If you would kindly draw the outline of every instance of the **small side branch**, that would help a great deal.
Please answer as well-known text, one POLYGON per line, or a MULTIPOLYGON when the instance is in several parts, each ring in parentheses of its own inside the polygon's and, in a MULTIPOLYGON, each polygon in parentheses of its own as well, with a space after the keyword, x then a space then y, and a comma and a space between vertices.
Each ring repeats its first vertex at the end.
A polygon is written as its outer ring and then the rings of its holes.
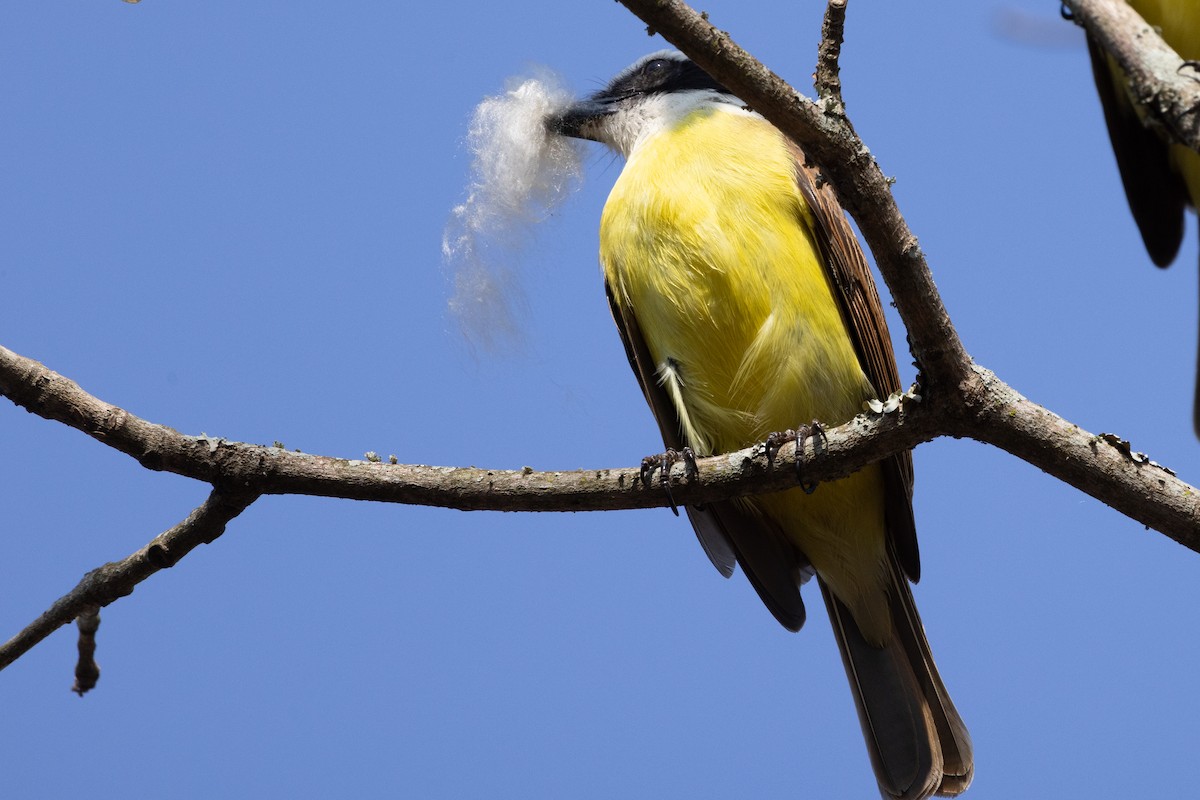
POLYGON ((825 103, 827 112, 831 112, 830 103, 836 104, 837 113, 844 114, 844 104, 839 72, 839 61, 843 39, 847 0, 830 0, 827 6, 822 26, 821 41, 818 48, 818 57, 815 74, 814 83, 819 99, 825 103))
POLYGON ((131 594, 136 585, 158 571, 170 567, 198 545, 211 542, 223 533, 227 523, 238 515, 258 497, 258 493, 245 491, 224 491, 217 489, 183 521, 157 537, 144 547, 121 561, 106 564, 88 573, 75 588, 58 600, 36 620, 7 642, 0 646, 0 670, 6 667, 56 630, 81 616, 98 613, 98 609, 121 597, 131 594))
POLYGON ((76 622, 79 633, 78 644, 79 657, 75 671, 75 683, 71 690, 81 697, 96 686, 101 671, 95 660, 96 636, 100 623, 99 606, 93 606, 86 609, 77 617, 76 622))

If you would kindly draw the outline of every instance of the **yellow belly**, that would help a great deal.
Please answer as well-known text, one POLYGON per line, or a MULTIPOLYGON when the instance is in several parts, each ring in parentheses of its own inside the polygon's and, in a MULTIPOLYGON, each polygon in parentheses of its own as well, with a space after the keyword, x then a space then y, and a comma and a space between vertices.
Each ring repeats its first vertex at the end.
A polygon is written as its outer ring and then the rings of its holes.
MULTIPOLYGON (((781 135, 761 118, 735 111, 705 110, 636 147, 605 205, 601 228, 601 263, 618 304, 633 310, 664 385, 676 406, 685 438, 700 455, 733 450, 761 441, 768 433, 816 420, 835 426, 851 418, 875 394, 860 365, 811 232, 811 215, 796 186, 793 161, 781 135)), ((847 479, 819 487, 811 496, 797 490, 752 498, 746 504, 777 521, 839 597, 850 606, 865 633, 888 625, 884 592, 885 537, 882 474, 876 465, 847 479)))

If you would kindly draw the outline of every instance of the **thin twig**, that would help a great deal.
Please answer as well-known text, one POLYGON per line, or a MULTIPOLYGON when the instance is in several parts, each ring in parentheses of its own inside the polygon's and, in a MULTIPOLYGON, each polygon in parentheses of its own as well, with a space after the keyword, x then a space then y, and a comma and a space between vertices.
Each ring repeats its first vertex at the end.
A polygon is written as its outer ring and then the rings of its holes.
MULTIPOLYGON (((0 394, 15 371, 39 384, 36 401, 24 398, 28 410, 88 432, 125 453, 144 454, 154 450, 156 467, 200 480, 263 494, 296 494, 474 510, 521 511, 585 511, 664 507, 671 502, 657 480, 643 484, 640 466, 568 471, 505 470, 382 463, 321 456, 203 436, 188 436, 140 418, 88 394, 75 383, 0 346, 0 394)), ((907 400, 892 413, 865 413, 825 432, 829 446, 802 455, 807 480, 825 482, 843 477, 885 457, 944 435, 971 437, 997 445, 1032 461, 1037 420, 1044 420, 1037 464, 1044 470, 1093 495, 1135 519, 1200 552, 1200 537, 1195 526, 1200 493, 1166 471, 1152 476, 1135 461, 1109 458, 1102 449, 1088 456, 1085 452, 1098 437, 1031 403, 983 369, 972 365, 960 392, 907 400), (1055 456, 1056 447, 1073 445, 1072 455, 1055 456), (1180 501, 1162 506, 1161 494, 1180 501)), ((797 486, 795 447, 789 443, 768 463, 763 445, 697 460, 698 477, 689 480, 682 468, 671 473, 671 495, 677 503, 695 505, 750 494, 787 489, 797 486)))
POLYGON ((814 85, 819 99, 823 102, 826 112, 844 115, 844 103, 839 72, 839 61, 843 39, 847 0, 830 0, 827 6, 823 21, 814 81, 814 85))
POLYGON ((100 675, 100 669, 95 660, 96 636, 100 623, 99 606, 91 606, 83 611, 76 619, 79 635, 77 648, 79 656, 75 672, 75 682, 71 690, 81 697, 96 686, 100 675))
POLYGON ((92 609, 97 609, 131 593, 136 585, 158 571, 172 566, 198 545, 208 543, 222 534, 227 523, 238 515, 258 497, 258 493, 243 490, 215 491, 183 521, 157 537, 144 547, 121 561, 106 564, 88 573, 75 588, 55 602, 36 620, 0 647, 0 671, 56 630, 92 609))

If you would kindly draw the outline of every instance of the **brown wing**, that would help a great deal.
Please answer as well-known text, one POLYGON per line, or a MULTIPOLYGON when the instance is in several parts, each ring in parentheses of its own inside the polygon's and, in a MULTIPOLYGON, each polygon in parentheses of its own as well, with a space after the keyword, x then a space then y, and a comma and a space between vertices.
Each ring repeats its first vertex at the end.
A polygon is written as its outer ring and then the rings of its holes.
MULTIPOLYGON (((726 577, 731 576, 735 560, 740 564, 765 605, 785 628, 797 632, 805 622, 805 611, 797 581, 798 571, 807 565, 798 563, 796 550, 786 544, 786 537, 769 520, 748 514, 731 500, 686 509, 700 543, 716 568, 726 577)), ((627 356, 668 447, 679 448, 688 443, 683 436, 677 413, 658 380, 655 367, 633 310, 617 303, 610 286, 606 283, 606 290, 612 314, 620 334, 627 356)))
MULTIPOLYGON (((871 272, 856 238, 831 187, 819 177, 817 169, 806 164, 804 155, 797 145, 789 143, 795 158, 798 185, 813 214, 815 222, 815 234, 831 277, 836 296, 864 371, 881 400, 901 389, 895 358, 880 299, 871 272)), ((886 491, 886 512, 889 534, 905 573, 914 583, 920 578, 920 562, 912 509, 913 466, 911 452, 906 451, 882 462, 886 491)))
POLYGON ((1160 267, 1168 266, 1177 254, 1184 233, 1184 210, 1187 203, 1186 187, 1178 173, 1170 166, 1168 146, 1155 132, 1145 127, 1127 98, 1121 95, 1108 59, 1104 52, 1089 38, 1088 43, 1094 78, 1117 163, 1131 211, 1152 261, 1160 267))
MULTIPOLYGON (((888 796, 956 795, 967 788, 974 773, 971 739, 939 675, 906 579, 919 580, 919 555, 911 504, 913 479, 912 454, 907 451, 882 462, 885 480, 885 510, 891 550, 890 603, 895 640, 883 648, 866 643, 847 608, 820 583, 849 679, 877 778, 888 796)), ((881 399, 902 388, 881 304, 869 267, 832 189, 818 179, 816 169, 804 165, 803 154, 795 147, 798 184, 814 215, 816 237, 823 252, 841 309, 864 371, 881 399)))

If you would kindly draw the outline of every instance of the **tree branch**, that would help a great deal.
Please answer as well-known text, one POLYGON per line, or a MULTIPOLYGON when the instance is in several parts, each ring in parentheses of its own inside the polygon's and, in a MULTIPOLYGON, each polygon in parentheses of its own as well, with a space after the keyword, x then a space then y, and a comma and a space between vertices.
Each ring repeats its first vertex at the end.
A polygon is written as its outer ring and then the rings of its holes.
POLYGON ((982 367, 972 366, 973 380, 968 383, 963 396, 969 412, 953 422, 950 434, 990 443, 1058 478, 1133 519, 1164 534, 1191 550, 1200 553, 1200 494, 1165 467, 1151 460, 1146 454, 1134 451, 1129 443, 1112 433, 1093 434, 1031 401, 982 367))
POLYGON ((136 585, 158 571, 172 566, 198 545, 211 542, 223 533, 227 523, 239 514, 259 496, 257 492, 242 490, 226 491, 214 490, 205 501, 182 522, 158 536, 144 547, 121 561, 104 565, 86 574, 77 586, 58 600, 35 621, 0 647, 0 671, 56 630, 82 615, 89 614, 132 592, 136 585))
POLYGON ((1200 153, 1200 84, 1196 62, 1184 61, 1132 7, 1122 0, 1063 0, 1063 5, 1070 10, 1073 19, 1117 62, 1128 77, 1131 92, 1146 113, 1148 120, 1174 141, 1200 153))
MULTIPOLYGON (((71 426, 138 460, 144 467, 260 494, 295 494, 473 510, 514 511, 585 511, 664 507, 671 503, 657 478, 643 484, 640 466, 568 471, 503 470, 386 463, 321 456, 204 436, 190 436, 145 420, 89 394, 72 381, 38 363, 0 346, 0 392, 32 413, 71 426)), ((810 443, 803 455, 805 480, 827 481, 843 477, 891 454, 912 448, 941 434, 938 410, 910 400, 883 414, 865 413, 821 436, 817 454, 810 443)), ((698 460, 699 480, 688 481, 682 464, 671 473, 672 498, 678 503, 699 504, 765 491, 798 487, 795 443, 786 443, 769 464, 762 444, 731 453, 698 460)))
POLYGON ((818 58, 814 78, 814 85, 817 91, 818 98, 825 102, 825 108, 828 113, 835 113, 830 107, 831 102, 837 104, 836 113, 844 116, 844 109, 839 72, 839 60, 843 41, 846 6, 846 0, 830 0, 823 20, 821 39, 818 49, 818 58))
MULTIPOLYGON (((157 469, 255 494, 296 494, 474 510, 513 511, 586 511, 665 507, 671 503, 701 504, 745 495, 787 489, 799 485, 796 444, 787 442, 769 462, 763 444, 697 461, 698 477, 690 481, 682 464, 672 471, 670 499, 656 477, 646 484, 641 481, 640 466, 565 471, 507 470, 384 463, 321 456, 203 436, 189 436, 147 421, 92 396, 70 380, 0 346, 0 391, 33 413, 72 426, 157 469), (18 387, 38 387, 23 394, 9 390, 18 381, 18 387)), ((986 370, 974 366, 962 394, 894 398, 883 413, 866 412, 804 444, 799 455, 806 481, 829 481, 846 476, 885 457, 944 435, 975 438, 1004 448, 1199 553, 1200 493, 1168 472, 1129 451, 1099 446, 1105 439, 1081 429, 1028 400, 986 370)))

